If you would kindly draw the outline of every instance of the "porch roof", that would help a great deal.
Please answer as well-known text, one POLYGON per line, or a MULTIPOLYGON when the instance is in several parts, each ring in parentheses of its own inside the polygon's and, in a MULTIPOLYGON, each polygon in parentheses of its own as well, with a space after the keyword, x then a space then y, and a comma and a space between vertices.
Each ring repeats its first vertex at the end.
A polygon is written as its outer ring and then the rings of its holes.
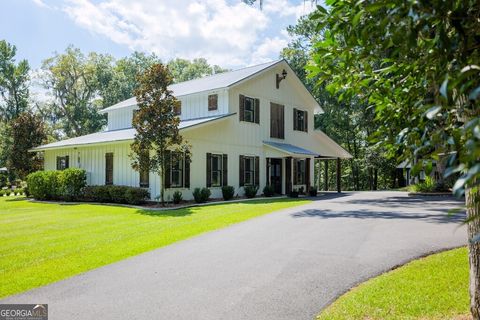
POLYGON ((282 152, 283 152, 290 155, 299 155, 316 156, 314 157, 319 156, 319 154, 309 150, 290 144, 270 141, 263 141, 263 144, 282 152))

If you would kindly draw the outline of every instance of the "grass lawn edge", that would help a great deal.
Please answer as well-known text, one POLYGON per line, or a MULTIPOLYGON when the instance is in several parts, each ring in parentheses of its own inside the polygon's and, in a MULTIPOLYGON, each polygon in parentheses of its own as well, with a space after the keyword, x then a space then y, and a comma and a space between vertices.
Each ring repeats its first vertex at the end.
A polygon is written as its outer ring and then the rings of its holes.
MULTIPOLYGON (((328 311, 338 303, 340 299, 344 299, 348 295, 353 293, 357 290, 362 290, 363 285, 367 285, 374 280, 403 268, 403 267, 407 267, 416 262, 432 256, 444 253, 452 252, 456 250, 462 249, 467 249, 466 245, 456 246, 448 247, 437 250, 432 250, 414 257, 407 259, 404 261, 389 268, 387 268, 371 276, 366 277, 358 280, 349 288, 338 294, 333 298, 329 300, 325 306, 319 311, 315 318, 317 320, 323 320, 323 317, 327 311, 328 311)), ((457 319, 461 320, 470 319, 470 314, 468 313, 466 318, 462 317, 457 319)), ((435 318, 421 317, 420 320, 437 319, 435 318)), ((352 319, 347 317, 335 317, 334 319, 352 319)), ((364 319, 372 320, 376 320, 377 318, 372 318, 368 317, 364 319)))

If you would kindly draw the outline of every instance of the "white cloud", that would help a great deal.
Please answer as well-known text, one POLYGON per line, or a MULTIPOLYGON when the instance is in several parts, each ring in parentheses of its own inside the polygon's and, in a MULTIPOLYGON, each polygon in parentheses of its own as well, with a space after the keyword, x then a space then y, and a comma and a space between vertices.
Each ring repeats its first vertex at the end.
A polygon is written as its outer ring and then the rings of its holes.
POLYGON ((293 23, 298 16, 305 13, 303 0, 293 4, 285 0, 269 0, 265 1, 263 10, 246 5, 242 1, 214 0, 191 1, 187 0, 135 0, 69 0, 63 9, 76 24, 94 33, 100 34, 119 44, 126 45, 132 50, 153 51, 165 60, 177 57, 192 58, 204 57, 211 63, 229 67, 256 63, 277 58, 280 50, 287 44, 288 38, 282 31, 288 23, 293 23))
POLYGON ((49 6, 42 0, 32 0, 34 4, 40 7, 45 8, 49 8, 49 6))

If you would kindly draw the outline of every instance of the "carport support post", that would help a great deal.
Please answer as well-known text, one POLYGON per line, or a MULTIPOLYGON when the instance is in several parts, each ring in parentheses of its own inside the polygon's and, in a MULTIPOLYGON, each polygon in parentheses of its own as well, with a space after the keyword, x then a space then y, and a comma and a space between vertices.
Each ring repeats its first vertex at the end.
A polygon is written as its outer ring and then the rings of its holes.
POLYGON ((337 158, 337 170, 336 174, 337 186, 337 192, 340 193, 341 193, 341 159, 339 158, 337 158))
POLYGON ((324 180, 325 178, 324 182, 325 188, 324 186, 325 191, 328 191, 329 186, 328 171, 328 160, 324 160, 324 165, 325 163, 324 170, 324 180))

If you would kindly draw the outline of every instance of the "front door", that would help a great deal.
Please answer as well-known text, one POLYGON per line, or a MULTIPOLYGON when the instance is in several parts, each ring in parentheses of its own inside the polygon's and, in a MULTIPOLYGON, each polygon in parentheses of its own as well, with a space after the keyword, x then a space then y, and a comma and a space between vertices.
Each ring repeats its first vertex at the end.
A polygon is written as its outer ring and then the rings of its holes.
POLYGON ((270 175, 270 183, 274 188, 275 193, 280 194, 282 193, 282 159, 277 159, 274 158, 270 159, 270 171, 269 169, 270 175))

